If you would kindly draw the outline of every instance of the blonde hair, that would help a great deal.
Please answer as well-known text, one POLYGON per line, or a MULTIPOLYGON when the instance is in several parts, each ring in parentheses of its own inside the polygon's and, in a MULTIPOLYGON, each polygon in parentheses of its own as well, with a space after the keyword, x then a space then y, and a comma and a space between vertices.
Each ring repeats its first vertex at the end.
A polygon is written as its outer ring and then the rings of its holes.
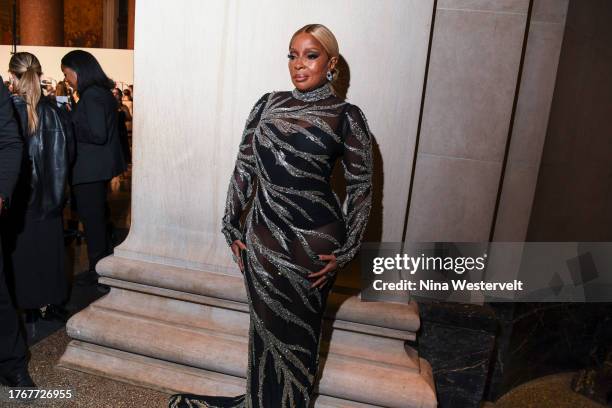
MULTIPOLYGON (((335 57, 339 60, 339 47, 335 36, 327 27, 321 24, 308 24, 296 31, 291 38, 289 45, 291 47, 292 42, 298 34, 305 33, 311 34, 317 41, 319 41, 330 58, 335 57)), ((332 88, 334 87, 334 83, 337 82, 340 73, 338 69, 338 64, 337 64, 332 73, 333 78, 331 82, 332 88)))
POLYGON ((42 73, 40 62, 33 54, 26 52, 17 52, 11 58, 9 64, 9 71, 16 76, 18 80, 13 86, 14 92, 23 97, 27 105, 28 125, 28 130, 30 134, 34 133, 38 125, 39 119, 36 110, 42 94, 40 80, 42 73))

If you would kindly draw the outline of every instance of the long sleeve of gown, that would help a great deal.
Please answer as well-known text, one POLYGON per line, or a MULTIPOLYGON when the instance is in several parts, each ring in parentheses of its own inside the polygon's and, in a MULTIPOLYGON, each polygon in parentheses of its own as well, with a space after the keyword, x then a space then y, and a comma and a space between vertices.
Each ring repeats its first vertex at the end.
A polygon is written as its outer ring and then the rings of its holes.
POLYGON ((252 195, 254 184, 256 180, 256 161, 253 150, 253 140, 255 131, 259 122, 262 110, 268 98, 269 93, 260 98, 251 111, 247 120, 240 144, 235 166, 230 181, 228 189, 224 215, 222 219, 222 231, 229 246, 236 240, 243 240, 240 224, 240 219, 243 211, 252 195))
POLYGON ((342 161, 346 183, 346 189, 347 197, 345 218, 346 224, 346 240, 343 246, 332 252, 336 257, 337 265, 341 268, 354 258, 360 247, 363 234, 367 224, 371 207, 372 195, 372 176, 373 170, 371 134, 364 115, 357 106, 351 105, 345 114, 345 124, 343 128, 344 150, 342 161))

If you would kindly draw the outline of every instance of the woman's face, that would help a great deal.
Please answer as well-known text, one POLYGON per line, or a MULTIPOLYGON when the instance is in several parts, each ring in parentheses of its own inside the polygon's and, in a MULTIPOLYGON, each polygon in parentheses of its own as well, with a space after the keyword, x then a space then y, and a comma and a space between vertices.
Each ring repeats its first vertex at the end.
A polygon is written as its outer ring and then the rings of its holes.
POLYGON ((317 88, 327 81, 326 74, 328 70, 333 70, 337 61, 336 57, 330 58, 319 41, 315 37, 308 33, 299 33, 293 40, 290 46, 288 56, 289 60, 288 65, 292 81, 295 87, 301 91, 306 91, 317 88))
POLYGON ((74 90, 78 89, 77 85, 78 83, 78 78, 76 72, 72 69, 62 64, 61 69, 64 75, 65 75, 65 79, 70 85, 74 90))
POLYGON ((111 90, 114 97, 118 103, 121 103, 122 99, 122 97, 119 91, 119 89, 115 88, 111 90))

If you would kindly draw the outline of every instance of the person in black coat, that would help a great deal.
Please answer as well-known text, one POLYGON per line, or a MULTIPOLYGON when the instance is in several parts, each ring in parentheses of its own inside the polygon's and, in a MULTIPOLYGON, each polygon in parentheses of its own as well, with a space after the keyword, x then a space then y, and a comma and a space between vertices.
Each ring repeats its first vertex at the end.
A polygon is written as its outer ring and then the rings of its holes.
MULTIPOLYGON (((4 274, 2 254, 0 249, 0 382, 13 387, 28 387, 35 386, 27 370, 26 347, 25 342, 20 332, 19 327, 18 317, 11 301, 4 274)), ((0 213, 9 205, 12 191, 17 179, 22 157, 22 143, 13 114, 9 93, 4 84, 0 84, 0 213)))
POLYGON ((65 271, 65 256, 62 213, 65 202, 65 194, 73 149, 71 126, 66 112, 62 111, 51 97, 42 95, 40 87, 42 68, 36 56, 27 52, 18 52, 11 57, 9 68, 15 93, 12 97, 19 130, 25 146, 20 174, 13 196, 12 205, 2 230, 3 248, 6 258, 6 274, 12 278, 16 306, 26 311, 27 321, 34 322, 40 314, 40 309, 46 307, 45 316, 66 319, 66 313, 61 306, 68 297, 68 281, 65 271))
POLYGON ((126 167, 118 133, 118 119, 116 103, 111 91, 115 83, 108 78, 93 55, 83 50, 75 50, 66 54, 61 61, 61 69, 70 85, 78 92, 80 99, 72 111, 72 122, 74 127, 76 142, 76 160, 73 168, 71 184, 79 217, 84 226, 87 245, 90 272, 95 273, 95 266, 98 261, 112 252, 110 233, 107 223, 108 218, 107 189, 109 180, 125 171, 126 167))
POLYGON ((112 91, 113 95, 117 101, 118 117, 119 134, 121 145, 125 160, 128 165, 131 164, 131 154, 129 138, 128 134, 127 123, 132 121, 132 117, 129 110, 127 106, 123 105, 122 99, 123 93, 119 88, 114 88, 112 91))

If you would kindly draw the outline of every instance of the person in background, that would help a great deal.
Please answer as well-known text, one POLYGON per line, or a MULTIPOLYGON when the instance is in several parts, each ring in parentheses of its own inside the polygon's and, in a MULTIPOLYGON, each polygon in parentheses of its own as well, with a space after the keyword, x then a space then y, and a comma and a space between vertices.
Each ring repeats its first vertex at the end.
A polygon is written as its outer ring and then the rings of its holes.
POLYGON ((126 126, 128 134, 128 138, 130 137, 132 132, 133 118, 133 97, 132 99, 133 91, 132 92, 133 86, 129 84, 128 88, 123 91, 122 104, 127 107, 130 115, 130 120, 126 122, 126 126))
POLYGON ((2 232, 5 248, 7 273, 13 279, 15 300, 19 308, 26 311, 26 322, 33 323, 39 318, 42 309, 44 317, 66 321, 69 313, 61 306, 68 298, 68 282, 64 267, 65 258, 62 215, 73 147, 72 133, 67 114, 58 108, 53 97, 41 95, 40 83, 42 71, 39 61, 32 53, 20 52, 13 55, 8 66, 15 92, 12 99, 17 122, 25 146, 20 174, 7 220, 2 232))
POLYGON ((54 100, 58 106, 64 111, 70 112, 72 102, 70 93, 67 84, 63 81, 59 81, 56 86, 54 96, 54 100))
POLYGON ((46 96, 55 96, 55 86, 54 88, 52 84, 47 84, 43 93, 45 97, 46 96))
POLYGON ((129 88, 123 91, 122 101, 125 106, 129 109, 130 116, 133 116, 133 103, 132 94, 129 88))
POLYGON ((131 163, 131 156, 130 145, 128 135, 127 123, 132 121, 132 118, 128 108, 123 104, 122 99, 123 93, 120 88, 115 88, 111 91, 117 102, 118 110, 118 117, 119 135, 122 149, 126 163, 129 164, 131 163))
MULTIPOLYGON (((0 382, 11 387, 34 387, 35 385, 29 374, 27 365, 26 344, 20 332, 18 316, 13 306, 8 290, 4 274, 2 254, 0 246, 0 382)), ((14 117, 9 93, 6 87, 0 85, 0 215, 8 208, 14 186, 18 177, 22 155, 22 143, 14 117)))
POLYGON ((84 227, 84 233, 87 244, 90 277, 96 280, 95 266, 100 259, 112 253, 111 233, 108 222, 109 214, 107 199, 107 191, 109 180, 127 170, 120 142, 118 127, 117 103, 111 92, 115 83, 109 79, 94 56, 84 50, 75 50, 66 54, 61 61, 61 69, 71 87, 78 92, 79 99, 72 111, 72 122, 74 126, 77 150, 76 160, 73 168, 71 184, 79 217, 84 227))
POLYGON ((56 86, 55 91, 55 95, 58 96, 69 96, 68 91, 68 89, 64 81, 59 81, 56 86))

